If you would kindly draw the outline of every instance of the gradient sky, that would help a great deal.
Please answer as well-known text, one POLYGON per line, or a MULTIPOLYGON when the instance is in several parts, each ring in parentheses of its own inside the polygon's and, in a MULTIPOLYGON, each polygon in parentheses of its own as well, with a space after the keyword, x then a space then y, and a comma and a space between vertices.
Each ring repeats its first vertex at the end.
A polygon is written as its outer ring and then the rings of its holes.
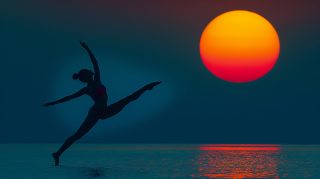
POLYGON ((173 142, 188 143, 320 143, 320 92, 319 54, 320 30, 319 18, 320 2, 315 1, 271 0, 230 0, 226 1, 218 0, 120 0, 101 1, 97 0, 58 1, 54 0, 43 1, 37 0, 0 2, 1 48, 0 72, 1 78, 0 99, 0 142, 61 142, 75 131, 80 125, 92 103, 87 96, 67 103, 47 108, 40 106, 45 102, 59 98, 77 91, 84 85, 71 79, 72 74, 83 67, 91 68, 89 58, 78 42, 82 40, 87 42, 99 61, 102 74, 102 79, 107 87, 111 103, 127 95, 150 81, 162 80, 163 84, 142 96, 139 100, 129 105, 117 116, 109 120, 99 122, 97 126, 80 141, 85 142, 126 143, 169 143, 173 142), (199 53, 199 39, 204 28, 213 18, 224 12, 239 9, 253 11, 267 18, 278 31, 281 43, 280 58, 272 71, 260 80, 245 84, 233 84, 220 80, 207 71, 202 63, 199 53))

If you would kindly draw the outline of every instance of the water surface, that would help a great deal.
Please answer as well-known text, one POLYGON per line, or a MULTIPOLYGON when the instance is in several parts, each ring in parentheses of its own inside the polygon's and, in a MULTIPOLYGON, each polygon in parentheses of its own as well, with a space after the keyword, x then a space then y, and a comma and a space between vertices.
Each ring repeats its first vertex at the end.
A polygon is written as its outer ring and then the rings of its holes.
POLYGON ((0 144, 0 178, 7 179, 15 178, 36 179, 64 178, 68 179, 79 178, 110 178, 108 179, 122 178, 126 179, 133 178, 150 179, 181 178, 218 178, 222 179, 267 178, 273 178, 277 179, 281 178, 320 178, 320 146, 314 145, 275 145, 271 144, 265 145, 240 144, 235 145, 227 144, 212 144, 198 145, 188 144, 184 145, 178 144, 119 144, 115 145, 109 144, 77 144, 71 147, 61 158, 61 166, 57 167, 53 166, 53 160, 50 154, 57 149, 60 145, 52 144, 0 144))

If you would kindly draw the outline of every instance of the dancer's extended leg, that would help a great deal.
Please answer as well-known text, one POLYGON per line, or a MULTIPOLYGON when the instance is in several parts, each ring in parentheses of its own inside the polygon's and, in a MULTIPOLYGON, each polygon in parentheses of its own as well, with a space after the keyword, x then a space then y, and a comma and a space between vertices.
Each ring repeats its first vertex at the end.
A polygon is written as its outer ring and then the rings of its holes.
POLYGON ((91 112, 91 114, 89 111, 89 113, 85 120, 80 127, 73 135, 66 139, 66 140, 63 145, 62 145, 58 151, 52 154, 55 161, 55 165, 58 166, 59 164, 59 158, 62 153, 72 145, 75 141, 79 139, 89 131, 97 122, 99 118, 95 114, 91 112))
POLYGON ((148 90, 152 90, 155 86, 161 83, 162 82, 155 82, 148 84, 138 90, 132 94, 120 100, 119 101, 108 106, 106 111, 105 115, 102 115, 101 119, 106 119, 115 115, 121 111, 127 104, 139 98, 144 92, 148 90))

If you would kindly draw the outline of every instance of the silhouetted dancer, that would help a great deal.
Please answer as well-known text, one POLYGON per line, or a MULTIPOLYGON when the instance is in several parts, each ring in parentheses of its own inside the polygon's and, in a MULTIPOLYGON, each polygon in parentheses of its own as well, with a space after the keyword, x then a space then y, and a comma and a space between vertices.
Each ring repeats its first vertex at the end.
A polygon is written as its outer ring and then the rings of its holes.
POLYGON ((94 105, 90 109, 86 118, 78 130, 65 141, 58 151, 52 154, 55 161, 55 165, 58 166, 59 164, 59 158, 64 151, 72 145, 75 141, 79 139, 85 134, 96 124, 99 119, 106 119, 118 113, 129 103, 139 98, 139 96, 148 90, 153 90, 151 89, 162 82, 154 82, 146 85, 130 95, 109 106, 107 105, 108 97, 105 86, 102 83, 100 79, 100 73, 98 64, 96 59, 93 54, 89 48, 84 42, 80 42, 81 46, 87 51, 89 55, 94 68, 94 73, 90 70, 86 69, 82 69, 77 73, 72 76, 74 80, 78 79, 82 82, 88 85, 77 92, 73 94, 60 99, 56 101, 44 104, 44 106, 49 106, 65 102, 70 100, 81 96, 85 94, 89 95, 94 101, 94 105))

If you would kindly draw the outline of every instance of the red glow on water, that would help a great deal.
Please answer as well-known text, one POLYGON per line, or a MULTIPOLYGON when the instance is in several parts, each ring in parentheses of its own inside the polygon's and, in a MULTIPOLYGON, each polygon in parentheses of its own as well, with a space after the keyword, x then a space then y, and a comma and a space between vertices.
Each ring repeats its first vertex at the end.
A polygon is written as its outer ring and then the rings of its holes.
POLYGON ((200 150, 219 151, 279 151, 280 149, 281 148, 277 145, 265 144, 243 144, 239 145, 225 144, 209 144, 211 145, 200 146, 200 150))
POLYGON ((201 152, 198 158, 198 167, 199 175, 203 177, 214 178, 242 179, 247 178, 272 178, 279 179, 277 168, 278 168, 278 162, 277 155, 281 149, 278 145, 264 144, 243 144, 239 145, 221 144, 216 145, 203 145, 199 147, 200 152, 201 152))

